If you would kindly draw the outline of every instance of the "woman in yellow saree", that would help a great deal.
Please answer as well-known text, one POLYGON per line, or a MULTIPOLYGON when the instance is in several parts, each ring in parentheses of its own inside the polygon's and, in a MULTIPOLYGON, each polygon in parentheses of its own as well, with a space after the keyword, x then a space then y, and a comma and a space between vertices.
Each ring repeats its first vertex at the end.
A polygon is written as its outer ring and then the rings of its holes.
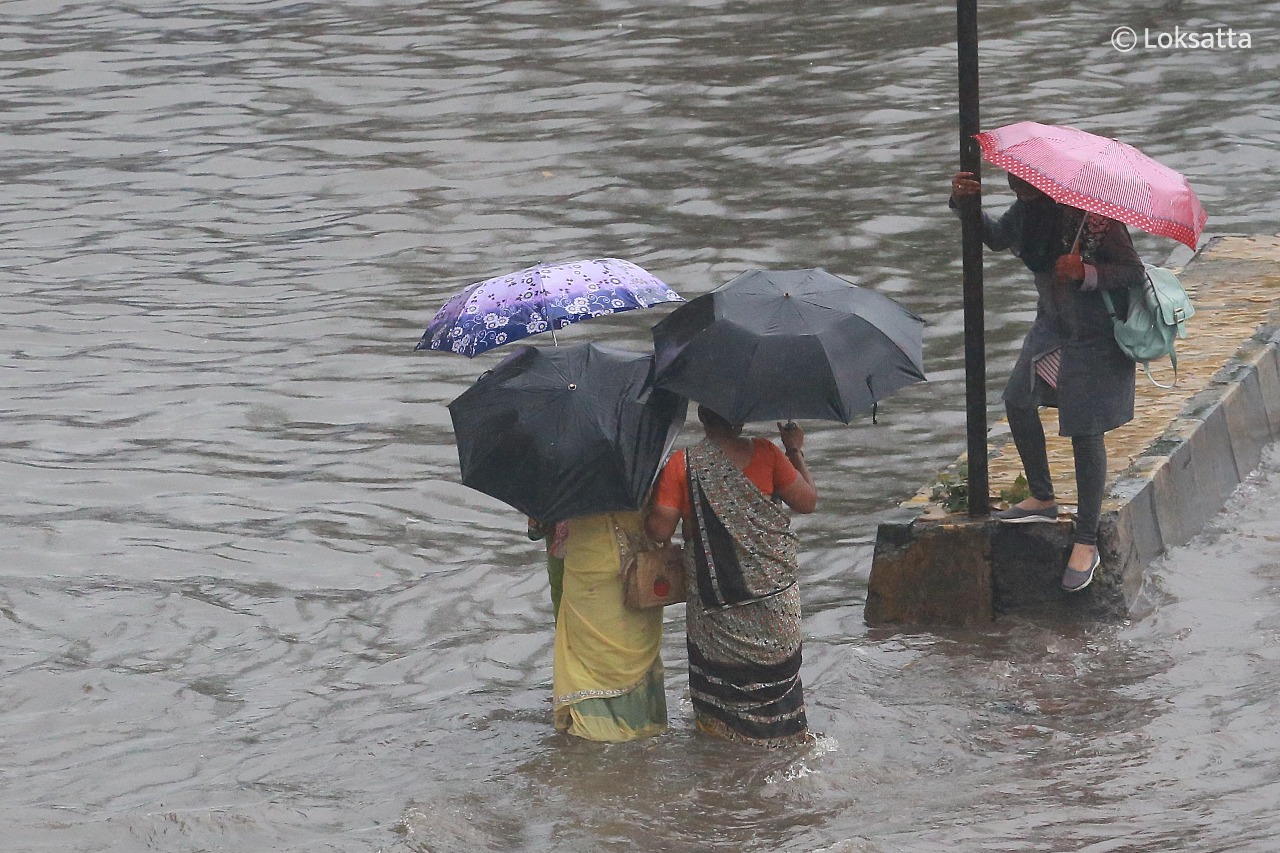
POLYGON ((667 715, 660 647, 663 609, 630 610, 624 606, 620 564, 620 541, 641 531, 640 512, 616 512, 571 519, 565 547, 563 589, 556 626, 553 685, 556 730, 596 741, 625 741, 660 734, 667 730, 667 715))

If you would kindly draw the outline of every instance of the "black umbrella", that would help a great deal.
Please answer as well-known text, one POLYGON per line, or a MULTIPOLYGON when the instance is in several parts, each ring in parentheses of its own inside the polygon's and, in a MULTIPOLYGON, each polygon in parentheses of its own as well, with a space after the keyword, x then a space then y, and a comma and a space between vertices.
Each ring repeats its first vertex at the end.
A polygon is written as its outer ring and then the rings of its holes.
POLYGON ((922 320, 885 295, 852 284, 822 269, 776 271, 750 270, 715 290, 682 305, 653 327, 657 385, 704 404, 734 423, 805 417, 847 422, 902 386, 925 380, 922 358, 922 320))
POLYGON ((676 394, 652 388, 652 354, 621 351, 589 343, 545 349, 520 346, 449 405, 458 445, 463 484, 503 501, 543 523, 608 511, 640 508, 659 466, 685 419, 687 402, 676 394))

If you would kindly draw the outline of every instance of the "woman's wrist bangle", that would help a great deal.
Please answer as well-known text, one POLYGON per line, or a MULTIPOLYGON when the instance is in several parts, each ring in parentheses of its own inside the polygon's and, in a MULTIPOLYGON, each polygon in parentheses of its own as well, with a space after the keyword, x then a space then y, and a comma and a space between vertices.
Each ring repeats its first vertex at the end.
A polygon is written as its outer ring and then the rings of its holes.
POLYGON ((784 452, 787 454, 797 453, 802 459, 806 457, 803 450, 798 448, 789 448, 784 452))

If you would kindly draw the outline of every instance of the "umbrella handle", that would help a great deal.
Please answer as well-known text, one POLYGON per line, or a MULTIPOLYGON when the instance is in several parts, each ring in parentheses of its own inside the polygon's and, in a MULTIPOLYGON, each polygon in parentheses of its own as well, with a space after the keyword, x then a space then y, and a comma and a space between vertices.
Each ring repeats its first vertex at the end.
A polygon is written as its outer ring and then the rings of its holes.
POLYGON ((1081 236, 1089 214, 1087 211, 1082 211, 1082 219, 1073 244, 1071 254, 1074 255, 1079 254, 1079 247, 1081 236))
MULTIPOLYGON (((546 312, 551 334, 553 345, 558 347, 558 340, 556 334, 556 324, 554 319, 551 314, 548 302, 551 297, 539 270, 538 284, 542 291, 543 299, 543 305, 546 312)), ((539 261, 536 267, 540 268, 545 265, 545 261, 539 261)))

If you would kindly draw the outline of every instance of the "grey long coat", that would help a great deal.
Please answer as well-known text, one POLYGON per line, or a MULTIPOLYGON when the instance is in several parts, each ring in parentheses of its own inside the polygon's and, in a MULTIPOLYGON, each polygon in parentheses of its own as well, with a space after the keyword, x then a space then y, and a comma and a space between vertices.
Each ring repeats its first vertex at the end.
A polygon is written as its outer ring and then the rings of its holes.
MULTIPOLYGON (((1118 427, 1134 418, 1135 365, 1115 344, 1111 318, 1099 290, 1124 291, 1132 284, 1142 282, 1145 273, 1125 225, 1114 221, 1093 246, 1082 251, 1082 260, 1095 268, 1096 280, 1092 288, 1087 282, 1070 285, 1066 300, 1055 297, 1052 270, 1033 274, 1038 297, 1036 316, 1002 396, 1007 407, 1057 406, 1061 436, 1100 434, 1118 427), (1036 377, 1035 359, 1062 346, 1057 391, 1036 377)), ((1014 255, 1022 258, 1023 202, 1016 202, 997 220, 984 213, 984 243, 993 250, 1011 249, 1014 255)), ((1122 296, 1116 308, 1128 303, 1122 296)))

